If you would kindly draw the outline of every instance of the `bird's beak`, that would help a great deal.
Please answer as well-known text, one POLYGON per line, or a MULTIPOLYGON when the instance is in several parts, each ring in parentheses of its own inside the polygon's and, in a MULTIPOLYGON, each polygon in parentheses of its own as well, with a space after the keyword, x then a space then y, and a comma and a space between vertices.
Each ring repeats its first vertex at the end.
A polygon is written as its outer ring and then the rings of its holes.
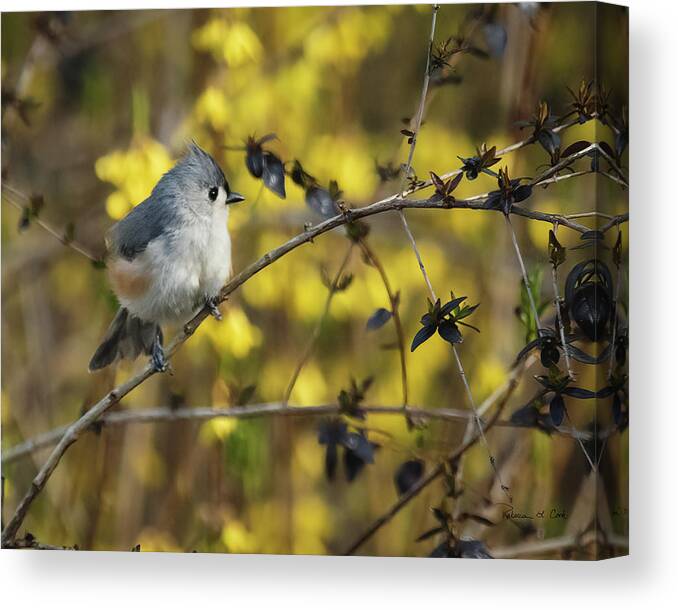
POLYGON ((241 202, 245 200, 244 196, 236 192, 231 192, 228 196, 225 203, 228 205, 237 203, 241 202))

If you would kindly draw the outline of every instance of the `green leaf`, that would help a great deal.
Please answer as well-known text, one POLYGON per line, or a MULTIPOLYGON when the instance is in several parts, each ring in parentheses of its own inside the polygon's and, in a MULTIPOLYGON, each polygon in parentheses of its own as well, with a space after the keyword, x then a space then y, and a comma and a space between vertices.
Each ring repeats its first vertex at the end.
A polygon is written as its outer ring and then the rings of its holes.
MULTIPOLYGON (((537 338, 537 324, 531 306, 525 282, 521 281, 520 305, 518 309, 518 316, 522 323, 525 329, 525 342, 526 344, 537 338)), ((527 279, 530 291, 537 302, 542 283, 543 273, 543 269, 539 267, 535 267, 528 275, 527 279)))
POLYGON ((454 315, 455 321, 459 321, 471 315, 477 308, 480 305, 478 304, 471 306, 466 305, 462 307, 460 311, 454 315))

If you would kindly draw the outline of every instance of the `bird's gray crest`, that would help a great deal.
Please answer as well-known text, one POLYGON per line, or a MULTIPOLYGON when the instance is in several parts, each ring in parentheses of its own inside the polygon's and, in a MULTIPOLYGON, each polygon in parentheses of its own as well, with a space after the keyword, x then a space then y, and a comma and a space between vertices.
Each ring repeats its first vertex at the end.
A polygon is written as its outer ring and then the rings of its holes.
POLYGON ((187 152, 180 161, 161 178, 153 191, 159 190, 160 194, 174 183, 178 183, 184 186, 206 188, 224 185, 226 181, 223 172, 213 157, 198 145, 194 140, 188 144, 187 152))

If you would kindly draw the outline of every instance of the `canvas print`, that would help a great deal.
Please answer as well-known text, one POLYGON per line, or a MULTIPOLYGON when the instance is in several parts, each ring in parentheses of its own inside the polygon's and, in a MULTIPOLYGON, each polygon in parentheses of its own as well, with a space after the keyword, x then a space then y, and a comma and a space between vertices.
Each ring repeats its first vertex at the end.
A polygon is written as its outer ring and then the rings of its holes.
POLYGON ((517 3, 5 13, 2 20, 2 549, 396 556, 444 558, 601 560, 628 554, 628 184, 628 10, 608 3, 517 3))

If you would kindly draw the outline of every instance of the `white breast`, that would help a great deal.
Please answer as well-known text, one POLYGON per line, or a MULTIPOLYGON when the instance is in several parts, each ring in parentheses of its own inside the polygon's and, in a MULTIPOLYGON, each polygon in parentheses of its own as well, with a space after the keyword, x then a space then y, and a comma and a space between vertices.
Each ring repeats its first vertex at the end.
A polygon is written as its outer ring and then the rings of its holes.
POLYGON ((133 314, 145 320, 167 323, 185 323, 204 305, 206 299, 216 296, 231 274, 231 244, 227 226, 229 208, 216 202, 211 217, 198 218, 193 215, 187 216, 179 229, 152 241, 147 248, 135 261, 144 268, 152 279, 148 291, 141 297, 121 303, 133 314))
POLYGON ((215 297, 232 274, 231 242, 227 224, 229 212, 228 207, 216 205, 211 224, 208 231, 207 244, 201 264, 200 282, 200 289, 206 297, 215 297))

